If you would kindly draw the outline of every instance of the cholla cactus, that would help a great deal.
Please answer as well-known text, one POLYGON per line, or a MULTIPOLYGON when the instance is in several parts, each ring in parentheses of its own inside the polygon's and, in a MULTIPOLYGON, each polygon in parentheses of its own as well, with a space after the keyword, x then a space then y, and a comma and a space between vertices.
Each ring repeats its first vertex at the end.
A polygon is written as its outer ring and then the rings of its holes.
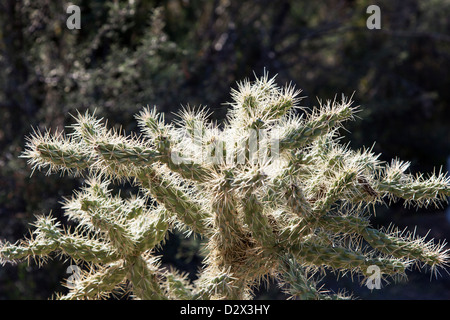
POLYGON ((30 138, 24 155, 33 169, 86 176, 86 185, 71 198, 64 200, 64 208, 68 218, 78 223, 74 230, 65 229, 52 217, 38 217, 31 238, 14 244, 3 242, 0 247, 0 258, 2 262, 33 258, 41 260, 56 254, 69 257, 77 263, 87 263, 89 267, 69 289, 69 294, 56 296, 63 299, 97 298, 126 286, 135 297, 142 299, 246 299, 252 297, 252 290, 266 277, 275 277, 291 297, 304 299, 349 298, 341 293, 332 293, 319 289, 315 275, 319 271, 348 272, 368 277, 367 269, 376 267, 383 278, 401 275, 414 264, 431 266, 433 271, 446 266, 448 259, 445 243, 439 243, 394 229, 379 230, 370 226, 371 209, 376 203, 401 198, 418 207, 445 201, 450 194, 450 179, 441 173, 427 178, 407 174, 408 163, 395 160, 388 164, 383 163, 369 149, 355 151, 339 143, 338 130, 343 122, 354 119, 357 110, 349 99, 327 102, 310 112, 299 107, 299 92, 290 85, 279 87, 266 75, 252 82, 246 81, 238 84, 238 90, 233 90, 230 112, 223 126, 209 122, 207 109, 183 109, 176 123, 168 124, 155 109, 145 109, 136 117, 143 136, 125 136, 90 114, 78 115, 69 135, 34 132, 30 138), (205 245, 204 267, 199 271, 197 280, 190 282, 187 276, 161 267, 154 252, 175 227, 203 238, 205 245), (111 183, 127 181, 141 188, 139 194, 125 199, 107 188, 111 183))

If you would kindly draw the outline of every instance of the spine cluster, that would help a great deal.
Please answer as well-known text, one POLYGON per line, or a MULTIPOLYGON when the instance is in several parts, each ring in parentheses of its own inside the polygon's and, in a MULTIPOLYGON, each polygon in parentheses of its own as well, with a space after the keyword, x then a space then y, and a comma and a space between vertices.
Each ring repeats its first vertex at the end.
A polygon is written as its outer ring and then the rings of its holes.
POLYGON ((41 262, 56 254, 89 266, 79 279, 61 299, 86 299, 103 297, 120 288, 126 288, 137 299, 249 299, 262 279, 275 277, 287 294, 300 299, 349 298, 341 293, 322 291, 314 274, 328 270, 365 276, 369 266, 377 266, 383 277, 404 275, 413 265, 430 266, 434 272, 448 264, 446 245, 395 229, 377 230, 370 225, 371 209, 378 203, 400 199, 417 206, 436 205, 450 197, 450 178, 441 173, 428 176, 408 174, 408 163, 397 160, 385 164, 369 149, 353 150, 339 142, 339 130, 345 121, 353 120, 358 109, 347 99, 328 101, 311 110, 300 107, 300 92, 290 85, 279 87, 266 75, 254 81, 243 81, 233 90, 228 117, 221 126, 209 121, 207 110, 186 108, 180 112, 178 121, 168 124, 155 109, 146 108, 136 116, 142 135, 124 135, 90 113, 77 115, 69 133, 33 132, 23 155, 34 170, 47 170, 48 174, 59 172, 86 177, 85 186, 64 202, 65 215, 78 224, 74 230, 64 228, 52 216, 37 217, 31 237, 13 244, 0 242, 0 262, 10 262, 33 258, 41 262), (185 274, 162 267, 154 253, 175 228, 203 238, 206 255, 197 279, 192 283, 185 274), (140 188, 139 194, 129 197, 111 192, 110 184, 126 181, 140 188))

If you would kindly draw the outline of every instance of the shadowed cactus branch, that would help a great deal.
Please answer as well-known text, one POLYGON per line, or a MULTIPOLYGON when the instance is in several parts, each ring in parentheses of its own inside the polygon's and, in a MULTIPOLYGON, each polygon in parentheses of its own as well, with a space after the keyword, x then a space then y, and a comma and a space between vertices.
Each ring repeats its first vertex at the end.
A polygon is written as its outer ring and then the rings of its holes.
POLYGON ((140 299, 249 299, 262 280, 271 277, 277 279, 285 292, 296 299, 347 299, 350 295, 330 292, 319 286, 318 274, 329 271, 367 276, 370 268, 378 268, 381 277, 400 277, 414 266, 428 265, 435 273, 448 265, 448 251, 445 242, 437 242, 394 227, 386 230, 372 228, 370 208, 389 200, 404 199, 406 205, 424 206, 438 205, 450 196, 450 178, 442 173, 425 176, 407 174, 408 163, 394 160, 389 164, 380 161, 371 149, 354 150, 340 143, 339 130, 345 122, 355 120, 358 110, 348 98, 327 101, 311 111, 300 106, 299 90, 290 85, 280 87, 266 75, 254 81, 245 80, 232 90, 229 115, 221 126, 208 120, 208 109, 187 107, 180 112, 178 120, 168 124, 156 108, 146 108, 135 117, 143 134, 124 135, 93 114, 78 114, 68 133, 33 132, 23 154, 33 170, 44 170, 84 176, 86 184, 70 198, 64 199, 63 208, 69 220, 77 224, 76 230, 64 230, 53 217, 38 216, 31 238, 13 244, 3 241, 0 246, 0 262, 4 263, 33 258, 43 262, 54 255, 62 255, 80 263, 87 262, 89 267, 65 295, 56 295, 62 299, 102 298, 118 290, 131 290, 131 296, 140 299), (201 237, 205 256, 196 281, 190 281, 186 274, 162 267, 156 254, 174 228, 201 237), (124 197, 111 191, 109 185, 124 180, 140 188, 135 195, 124 197))

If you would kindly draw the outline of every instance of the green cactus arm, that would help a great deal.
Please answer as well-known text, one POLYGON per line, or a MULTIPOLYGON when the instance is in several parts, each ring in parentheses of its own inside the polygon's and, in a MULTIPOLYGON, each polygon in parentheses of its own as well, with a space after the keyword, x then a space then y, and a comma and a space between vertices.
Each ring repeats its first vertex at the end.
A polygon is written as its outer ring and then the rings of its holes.
POLYGON ((299 108, 298 104, 302 99, 302 97, 298 97, 302 90, 297 90, 290 83, 283 88, 279 88, 274 96, 270 100, 263 104, 263 108, 262 110, 263 114, 263 118, 265 122, 278 119, 286 114, 291 110, 295 108, 299 108))
POLYGON ((103 264, 112 262, 120 259, 120 255, 118 251, 114 248, 109 245, 105 244, 101 241, 89 238, 84 238, 77 234, 73 235, 66 235, 62 237, 59 243, 59 250, 64 254, 70 257, 75 260, 80 260, 90 262, 103 264))
POLYGON ((57 253, 66 255, 75 260, 81 260, 96 263, 107 263, 118 260, 120 257, 115 249, 106 244, 95 239, 84 237, 77 233, 63 232, 54 221, 52 217, 38 217, 32 237, 29 241, 23 241, 19 244, 14 245, 7 243, 2 244, 0 251, 0 260, 7 261, 14 261, 29 257, 39 257, 44 258, 52 253, 57 253))
POLYGON ((447 265, 449 260, 448 249, 445 249, 445 243, 440 244, 436 244, 431 240, 426 243, 425 238, 417 237, 412 234, 403 235, 398 231, 386 232, 370 228, 365 228, 363 232, 361 233, 365 240, 374 248, 385 254, 398 258, 407 258, 417 260, 430 266, 435 269, 438 267, 442 267, 447 265))
POLYGON ((289 245, 301 245, 304 240, 304 237, 309 235, 319 228, 324 230, 333 234, 341 234, 350 235, 352 234, 361 235, 370 224, 368 220, 362 217, 353 216, 349 214, 345 215, 339 215, 329 214, 317 216, 312 215, 308 216, 303 216, 301 212, 299 215, 289 215, 289 213, 285 211, 281 211, 280 216, 289 216, 287 224, 283 226, 277 236, 279 242, 289 245))
POLYGON ((312 215, 313 211, 311 204, 305 196, 303 190, 297 185, 292 183, 286 187, 284 193, 284 197, 283 197, 287 207, 291 210, 291 212, 302 217, 307 217, 312 215))
POLYGON ((99 119, 93 114, 87 112, 83 115, 79 114, 75 119, 75 124, 70 127, 74 130, 71 134, 73 138, 78 140, 80 145, 88 151, 96 161, 96 167, 99 172, 111 178, 129 178, 134 176, 140 167, 144 167, 158 160, 158 153, 141 140, 131 136, 126 137, 122 135, 116 130, 108 130, 106 123, 103 123, 101 118, 99 119))
POLYGON ((73 116, 74 120, 75 120, 74 124, 69 127, 72 131, 71 135, 75 139, 79 141, 84 144, 92 145, 97 137, 104 137, 109 135, 108 131, 105 124, 101 122, 104 120, 95 116, 95 112, 91 114, 89 111, 86 111, 84 115, 78 112, 77 111, 77 116, 73 116))
POLYGON ((448 259, 447 251, 444 249, 445 243, 436 246, 432 241, 426 242, 424 238, 416 237, 412 234, 404 232, 405 235, 398 231, 382 231, 375 229, 369 227, 369 221, 361 217, 347 216, 324 216, 319 219, 319 225, 326 229, 337 233, 341 232, 347 234, 353 233, 361 235, 372 247, 388 255, 398 258, 404 257, 421 261, 432 266, 446 264, 448 259))
MULTIPOLYGON (((347 216, 326 215, 317 219, 317 226, 337 234, 341 233, 349 235, 354 234, 363 237, 371 247, 385 254, 399 259, 406 258, 420 261, 434 268, 447 265, 449 257, 448 252, 445 248, 445 243, 439 244, 434 244, 433 241, 426 242, 424 238, 419 237, 409 234, 403 235, 399 231, 385 232, 375 229, 369 227, 369 221, 365 218, 347 215, 347 216)), ((296 228, 292 233, 296 235, 302 235, 296 228)))
POLYGON ((222 299, 242 299, 244 286, 239 286, 238 280, 228 269, 220 268, 218 270, 216 266, 210 266, 201 273, 200 277, 195 282, 194 299, 199 300, 222 299))
POLYGON ((35 169, 41 170, 48 167, 48 174, 60 171, 76 175, 81 174, 84 170, 95 167, 95 160, 72 138, 66 137, 60 132, 52 136, 49 132, 44 133, 36 132, 28 138, 28 141, 26 146, 26 150, 19 156, 27 159, 34 172, 35 169))
POLYGON ((346 170, 337 175, 332 181, 330 178, 329 185, 325 193, 319 188, 317 192, 316 192, 318 199, 314 199, 313 210, 316 214, 323 215, 330 211, 332 206, 336 203, 337 200, 344 199, 348 198, 352 191, 352 187, 357 174, 354 170, 346 170))
POLYGON ((111 248, 108 244, 102 242, 96 239, 82 236, 77 232, 73 233, 65 232, 59 228, 59 222, 55 222, 55 219, 51 217, 42 216, 37 219, 35 224, 36 228, 34 232, 36 239, 40 239, 45 238, 54 241, 58 244, 58 249, 61 253, 69 256, 75 260, 80 260, 92 262, 105 263, 111 260, 116 260, 118 257, 115 249, 111 248))
POLYGON ((309 182, 302 182, 306 189, 302 189, 298 182, 302 180, 301 177, 297 177, 298 171, 296 168, 288 167, 268 183, 267 191, 263 198, 266 201, 278 203, 287 208, 293 213, 303 217, 307 217, 312 215, 319 216, 328 213, 339 200, 344 200, 353 202, 360 192, 359 187, 359 178, 357 168, 348 167, 337 172, 330 176, 326 176, 323 172, 319 174, 315 174, 309 182), (305 195, 306 190, 309 194, 308 199, 305 195))
POLYGON ((190 282, 186 274, 180 274, 173 270, 168 270, 163 274, 164 280, 164 286, 167 293, 169 299, 180 300, 195 300, 194 292, 194 288, 190 282))
POLYGON ((119 195, 113 196, 108 188, 112 181, 97 176, 93 176, 85 180, 85 184, 80 191, 75 191, 71 198, 64 198, 63 205, 64 213, 69 219, 78 223, 78 225, 92 231, 97 231, 92 222, 92 219, 89 208, 89 200, 96 204, 94 208, 100 209, 123 221, 131 221, 148 212, 147 204, 148 200, 145 196, 136 195, 129 198, 123 198, 119 195))
MULTIPOLYGON (((289 157, 289 162, 287 167, 277 179, 277 181, 285 181, 282 187, 293 196, 292 200, 287 197, 287 201, 300 203, 288 188, 297 188, 303 193, 308 193, 310 200, 315 201, 322 198, 316 205, 322 204, 326 212, 336 200, 343 200, 356 204, 364 203, 368 204, 375 203, 380 200, 380 194, 374 189, 375 177, 381 168, 378 156, 374 155, 370 149, 354 151, 345 146, 338 145, 332 138, 333 134, 329 133, 325 136, 318 138, 310 148, 292 153, 289 157), (323 197, 326 191, 328 196, 323 197), (305 190, 300 185, 304 186, 305 190)), ((308 208, 301 210, 294 210, 294 212, 301 212, 308 208)), ((307 204, 308 200, 302 202, 307 204)))
POLYGON ((309 219, 298 217, 291 217, 289 223, 281 227, 277 235, 277 241, 282 245, 286 245, 293 246, 300 245, 304 241, 304 237, 310 234, 315 227, 314 224, 310 223, 309 219))
POLYGON ((166 154, 162 157, 162 161, 172 170, 180 174, 184 178, 189 180, 193 180, 201 182, 206 182, 212 178, 212 172, 207 168, 201 164, 193 162, 192 160, 180 158, 175 158, 173 155, 174 150, 170 149, 166 149, 166 154), (178 159, 175 162, 174 159, 178 159))
POLYGON ((144 135, 156 144, 158 139, 163 136, 168 136, 172 131, 172 126, 165 124, 164 114, 157 112, 156 107, 151 108, 146 107, 138 114, 135 117, 140 128, 144 135))
MULTIPOLYGON (((183 178, 200 182, 208 181, 211 177, 211 171, 202 164, 189 157, 186 157, 178 148, 178 140, 174 137, 180 136, 173 127, 164 123, 164 118, 162 114, 157 113, 155 108, 151 110, 147 108, 136 117, 139 125, 144 134, 150 139, 161 156, 160 160, 168 166, 172 170, 180 174, 183 178)), ((199 114, 199 122, 204 117, 199 114)), ((195 130, 195 128, 191 128, 191 130, 195 130)), ((184 149, 182 145, 180 149, 184 149)))
POLYGON ((132 196, 132 197, 125 199, 125 200, 122 206, 122 214, 125 220, 129 220, 139 218, 139 217, 147 212, 147 200, 145 197, 137 196, 132 196))
MULTIPOLYGON (((205 107, 203 106, 196 108, 187 105, 175 114, 179 118, 174 121, 178 126, 177 130, 179 131, 182 136, 187 138, 192 144, 200 145, 203 141, 207 133, 212 127, 212 123, 208 119, 212 113, 205 107)), ((144 131, 147 130, 148 132, 150 126, 144 122, 141 121, 139 124, 144 131)), ((144 111, 139 114, 138 118, 141 119, 141 116, 149 113, 149 109, 144 109, 144 111)), ((154 116, 149 118, 155 119, 154 116)), ((156 132, 155 130, 152 131, 156 132)))
POLYGON ((292 246, 289 249, 296 258, 307 263, 318 267, 322 266, 326 267, 330 267, 336 270, 350 270, 364 273, 369 266, 374 265, 380 268, 381 273, 389 275, 403 274, 410 264, 409 261, 404 261, 400 259, 377 257, 372 258, 362 253, 357 252, 344 247, 336 246, 330 246, 314 243, 304 243, 300 246, 296 245, 292 246))
POLYGON ((253 236, 259 243, 267 248, 271 248, 276 244, 274 233, 267 217, 263 212, 263 206, 257 196, 253 192, 266 178, 259 170, 237 173, 230 170, 225 170, 213 189, 215 196, 213 203, 213 209, 215 213, 215 222, 224 240, 223 245, 232 247, 244 239, 248 229, 253 233, 253 236), (243 223, 246 227, 244 229, 243 223))
POLYGON ((138 218, 132 221, 131 229, 134 230, 135 246, 135 251, 139 252, 143 252, 152 249, 163 241, 165 238, 169 229, 169 221, 167 215, 166 210, 162 208, 158 208, 152 210, 151 214, 146 215, 142 215, 138 218))
MULTIPOLYGON (((90 181, 90 186, 72 200, 66 203, 65 208, 69 208, 76 211, 83 211, 89 220, 89 224, 85 222, 83 224, 88 226, 92 229, 103 232, 113 246, 119 250, 122 254, 127 255, 135 251, 142 252, 153 247, 163 240, 168 229, 168 220, 164 210, 152 208, 146 209, 144 201, 137 201, 137 197, 132 203, 117 197, 112 197, 104 185, 99 185, 97 180, 90 181), (136 217, 132 217, 128 206, 130 203, 134 205, 131 209, 132 212, 138 209, 142 212, 136 217)), ((82 214, 77 213, 79 217, 82 214)))
MULTIPOLYGON (((238 218, 239 213, 234 196, 231 194, 227 194, 226 198, 216 197, 213 201, 212 205, 213 217, 213 227, 217 230, 216 239, 218 239, 218 246, 223 248, 225 250, 230 249, 241 243, 245 237, 245 231, 238 218)), ((228 190, 223 192, 229 192, 228 190)))
POLYGON ((238 89, 231 89, 232 102, 230 103, 231 108, 228 114, 228 122, 230 127, 241 128, 253 128, 253 124, 257 123, 266 124, 276 121, 293 109, 299 108, 298 104, 302 98, 298 96, 302 90, 296 90, 294 86, 289 84, 282 88, 278 87, 275 82, 275 78, 269 79, 266 73, 261 79, 257 79, 253 82, 246 80, 238 83, 238 89))
POLYGON ((329 102, 328 101, 325 107, 322 106, 317 110, 305 121, 300 118, 293 117, 281 123, 282 125, 279 133, 280 140, 279 144, 280 152, 287 150, 291 150, 299 148, 311 143, 319 137, 327 134, 333 127, 337 126, 344 121, 354 119, 355 108, 351 107, 351 101, 348 101, 343 98, 341 103, 329 102))
POLYGON ((143 169, 150 166, 157 161, 164 163, 172 170, 180 174, 183 178, 202 182, 210 179, 211 175, 210 170, 200 164, 192 162, 192 160, 179 157, 173 153, 170 147, 170 141, 168 141, 166 147, 162 147, 157 151, 138 142, 124 139, 121 136, 116 143, 111 142, 112 139, 97 140, 94 148, 97 152, 104 163, 104 167, 110 167, 108 171, 115 175, 132 176, 143 169))
POLYGON ((218 298, 223 299, 242 299, 247 296, 248 286, 248 279, 258 275, 261 269, 267 260, 261 258, 264 252, 257 244, 255 238, 251 236, 249 229, 242 221, 240 217, 240 210, 237 206, 233 196, 228 191, 225 199, 221 197, 214 199, 212 206, 213 216, 212 227, 214 231, 209 239, 207 247, 209 252, 206 265, 211 267, 210 271, 218 272, 223 276, 217 276, 208 272, 207 278, 214 279, 210 285, 210 289, 214 291, 214 299, 218 298))
POLYGON ((306 274, 305 268, 290 260, 285 263, 285 265, 280 268, 281 275, 280 277, 280 281, 284 288, 284 292, 288 294, 292 298, 296 298, 302 300, 325 300, 325 295, 318 290, 316 286, 306 274))
POLYGON ((369 227, 370 223, 366 218, 362 217, 354 216, 350 214, 344 215, 336 215, 329 214, 320 217, 317 221, 317 225, 336 234, 342 233, 347 234, 351 234, 353 233, 358 234, 362 234, 369 227))
POLYGON ((427 180, 421 175, 415 177, 410 174, 405 173, 409 166, 409 162, 402 162, 394 159, 385 169, 382 176, 375 185, 375 188, 381 193, 389 196, 392 200, 394 197, 405 199, 407 203, 413 203, 419 207, 424 205, 426 206, 433 202, 435 204, 439 201, 447 201, 447 199, 450 195, 450 176, 446 176, 441 173, 437 175, 433 174, 427 180))
POLYGON ((114 213, 109 206, 103 206, 100 201, 92 199, 82 199, 82 210, 86 211, 89 213, 93 226, 107 237, 112 246, 114 246, 120 252, 125 255, 127 255, 134 251, 136 243, 132 233, 129 229, 127 225, 122 222, 114 213))
POLYGON ((280 282, 284 292, 290 296, 290 299, 311 300, 349 300, 351 297, 341 294, 332 294, 318 287, 318 283, 313 279, 314 273, 309 275, 307 268, 299 264, 296 260, 289 256, 286 256, 280 259, 280 282))
POLYGON ((108 266, 102 267, 90 273, 83 276, 84 277, 69 286, 69 293, 62 295, 58 295, 55 297, 59 300, 65 300, 96 299, 104 297, 106 298, 120 283, 124 281, 127 275, 127 270, 123 265, 123 262, 112 264, 108 266))
POLYGON ((150 193, 152 197, 166 208, 169 212, 173 212, 180 221, 198 234, 205 235, 209 233, 208 222, 210 218, 210 214, 197 202, 192 200, 192 197, 185 190, 173 183, 173 179, 171 179, 153 169, 148 169, 141 172, 138 176, 138 182, 146 191, 150 193))
POLYGON ((114 130, 107 130, 106 125, 94 116, 87 113, 84 115, 78 115, 76 122, 72 127, 74 131, 72 134, 73 138, 79 140, 84 148, 90 150, 90 155, 95 161, 85 165, 86 168, 93 164, 103 173, 108 175, 113 178, 118 177, 132 177, 136 175, 143 169, 158 161, 161 161, 169 166, 173 170, 181 174, 184 178, 200 181, 204 181, 210 178, 210 171, 202 165, 183 158, 174 162, 175 157, 173 156, 171 148, 176 145, 170 138, 170 131, 171 127, 160 124, 156 125, 148 119, 140 121, 141 126, 150 126, 147 131, 155 131, 158 135, 157 144, 153 140, 155 146, 151 147, 146 143, 130 136, 124 137, 114 130))
MULTIPOLYGON (((103 202, 106 200, 110 212, 120 213, 121 218, 125 221, 135 219, 146 212, 147 212, 146 201, 140 197, 126 199, 122 199, 119 197, 111 197, 108 199, 102 198, 103 202)), ((70 219, 78 223, 78 225, 90 230, 95 231, 95 227, 92 223, 92 219, 89 210, 81 210, 85 208, 83 204, 85 200, 85 196, 81 196, 76 192, 76 196, 70 199, 66 197, 63 202, 64 215, 70 219)))
POLYGON ((20 261, 26 258, 39 258, 45 260, 45 258, 58 249, 58 243, 52 240, 46 239, 41 239, 38 241, 32 241, 34 240, 27 241, 23 240, 16 243, 12 244, 6 241, 0 243, 0 264, 2 265, 7 262, 11 263, 15 262, 20 261))
POLYGON ((445 249, 445 243, 439 244, 435 244, 431 241, 426 242, 425 238, 417 237, 412 234, 393 230, 384 232, 376 229, 370 228, 368 220, 360 217, 348 216, 325 216, 320 218, 318 224, 327 230, 337 233, 352 234, 357 234, 363 237, 371 247, 387 255, 393 256, 395 258, 407 258, 417 260, 433 267, 444 266, 449 262, 448 250, 445 249))
POLYGON ((144 300, 167 300, 167 298, 161 284, 158 273, 158 267, 153 259, 146 259, 141 256, 135 256, 133 257, 128 257, 125 264, 128 270, 128 277, 133 287, 133 292, 137 298, 144 300))
POLYGON ((162 157, 158 152, 142 144, 135 142, 125 140, 114 142, 110 139, 106 139, 102 141, 96 141, 94 148, 102 162, 101 166, 109 168, 108 171, 115 175, 131 176, 136 172, 144 168, 161 159, 162 157))
POLYGON ((263 207, 254 194, 247 194, 244 198, 243 210, 244 214, 244 221, 249 227, 253 235, 257 240, 264 248, 273 249, 277 243, 274 230, 269 221, 268 217, 265 216, 263 212, 263 207))

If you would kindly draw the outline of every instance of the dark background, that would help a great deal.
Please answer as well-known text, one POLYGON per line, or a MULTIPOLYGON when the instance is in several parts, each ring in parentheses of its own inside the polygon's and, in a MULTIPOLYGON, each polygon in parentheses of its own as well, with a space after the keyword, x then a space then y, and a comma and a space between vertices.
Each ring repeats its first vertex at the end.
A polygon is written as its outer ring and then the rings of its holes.
MULTIPOLYGON (((137 131, 134 115, 147 105, 155 105, 171 120, 171 113, 188 104, 192 106, 206 105, 214 112, 213 119, 223 120, 226 113, 225 102, 230 102, 230 87, 235 88, 237 81, 263 74, 265 68, 282 85, 290 81, 304 92, 303 106, 317 106, 317 97, 324 100, 343 94, 353 97, 355 104, 362 106, 361 119, 347 124, 346 138, 354 148, 373 146, 383 161, 396 157, 411 162, 411 173, 443 169, 450 154, 450 3, 446 0, 368 1, 291 1, 287 0, 233 1, 226 0, 114 1, 71 1, 81 8, 81 30, 69 30, 66 26, 66 7, 69 3, 47 0, 2 0, 0 6, 0 239, 13 242, 26 236, 35 214, 51 214, 64 220, 59 202, 82 183, 79 179, 36 172, 30 177, 31 171, 25 160, 18 158, 24 148, 26 137, 33 128, 57 130, 72 123, 71 114, 88 109, 129 131, 137 131), (370 30, 366 27, 367 7, 376 3, 381 9, 381 30, 370 30)), ((55 260, 40 268, 34 263, 0 267, 0 299, 47 299, 56 291, 65 291, 60 282, 66 277, 67 262, 55 260)), ((408 284, 392 284, 371 292, 356 279, 345 277, 336 282, 330 276, 324 279, 327 286, 355 291, 361 299, 450 299, 450 276, 444 272, 438 279, 427 273, 410 272, 408 284)), ((380 207, 373 221, 374 226, 386 226, 392 222, 401 227, 417 228, 417 234, 424 235, 431 229, 429 236, 439 240, 450 239, 450 226, 444 208, 420 210, 404 208, 400 201, 390 208, 380 207)), ((198 255, 198 241, 175 236, 164 248, 165 262, 195 274, 201 259, 198 255)), ((272 284, 268 294, 263 287, 260 298, 283 297, 277 295, 276 284, 272 284)))

